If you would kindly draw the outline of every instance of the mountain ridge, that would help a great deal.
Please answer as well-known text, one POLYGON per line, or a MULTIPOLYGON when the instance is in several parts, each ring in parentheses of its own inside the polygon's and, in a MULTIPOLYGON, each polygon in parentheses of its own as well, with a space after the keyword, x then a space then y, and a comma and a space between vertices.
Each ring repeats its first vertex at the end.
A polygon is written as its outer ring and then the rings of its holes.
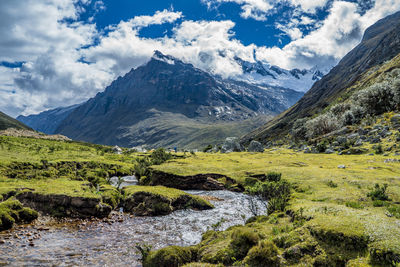
POLYGON ((254 139, 264 142, 264 143, 271 139, 279 139, 286 135, 290 130, 294 122, 299 119, 313 116, 321 112, 350 87, 359 80, 361 76, 369 70, 395 57, 400 51, 400 11, 379 21, 367 29, 361 43, 351 51, 323 78, 315 83, 313 87, 294 105, 289 109, 273 119, 265 125, 249 133, 241 138, 243 143, 247 143, 254 139))
POLYGON ((208 144, 221 142, 230 135, 241 135, 261 125, 296 102, 301 97, 302 93, 289 89, 279 87, 254 85, 239 81, 224 79, 212 75, 178 59, 155 50, 154 56, 148 63, 130 71, 125 76, 117 78, 106 89, 76 108, 63 120, 55 131, 76 140, 112 145, 130 146, 147 145, 168 146, 173 144, 172 140, 184 147, 199 148, 208 144), (198 140, 194 142, 194 136, 198 136, 197 132, 203 132, 202 139, 204 139, 207 128, 216 139, 198 140), (170 121, 169 125, 165 125, 162 121, 170 121), (189 140, 182 143, 179 138, 189 140), (159 140, 161 135, 166 140, 159 140), (180 128, 180 132, 175 131, 180 128))

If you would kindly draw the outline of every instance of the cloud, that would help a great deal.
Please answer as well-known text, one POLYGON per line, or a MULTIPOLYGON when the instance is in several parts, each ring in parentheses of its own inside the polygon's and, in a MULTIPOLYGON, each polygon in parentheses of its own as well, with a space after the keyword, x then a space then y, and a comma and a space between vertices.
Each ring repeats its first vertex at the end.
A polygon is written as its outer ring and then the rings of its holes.
POLYGON ((315 13, 317 9, 320 9, 326 6, 329 0, 311 0, 313 1, 307 0, 289 0, 290 4, 293 6, 301 8, 302 11, 308 13, 315 13))
POLYGON ((134 18, 128 21, 128 25, 129 24, 133 27, 146 27, 150 25, 154 25, 158 24, 158 25, 166 23, 171 23, 177 20, 178 19, 182 18, 182 13, 180 12, 174 12, 166 10, 162 10, 164 11, 156 11, 156 13, 152 16, 137 16, 134 18))
MULTIPOLYGON (((357 2, 334 1, 326 11, 329 15, 322 21, 317 21, 312 12, 326 5, 326 1, 316 1, 284 0, 294 7, 293 16, 288 20, 283 19, 274 25, 291 38, 291 42, 282 48, 251 45, 245 45, 235 37, 234 28, 236 23, 230 20, 216 21, 199 21, 185 20, 183 13, 165 10, 159 11, 149 16, 138 16, 108 27, 106 31, 96 29, 96 25, 90 19, 83 22, 80 18, 90 4, 97 10, 105 9, 101 1, 80 0, 27 1, 1 0, 0 7, 0 61, 15 62, 24 62, 20 68, 0 67, 0 110, 12 115, 37 113, 46 109, 74 104, 84 101, 103 89, 115 78, 147 62, 155 50, 172 55, 201 69, 226 77, 230 77, 241 73, 241 67, 234 61, 235 55, 247 61, 254 61, 253 54, 259 59, 284 68, 308 68, 317 65, 324 67, 332 66, 359 42, 365 29, 378 20, 400 9, 400 0, 376 0, 372 8, 361 7, 357 2), (173 23, 173 34, 159 38, 146 38, 140 35, 140 30, 150 25, 158 24, 173 23)), ((250 0, 202 0, 211 5, 226 2, 234 2, 242 6, 241 17, 263 20, 272 14, 280 1, 250 0)))
POLYGON ((286 68, 307 68, 313 65, 318 65, 322 67, 336 64, 338 60, 344 56, 361 41, 364 31, 370 26, 378 20, 400 9, 400 1, 396 0, 376 0, 374 7, 367 11, 362 16, 359 12, 359 6, 355 3, 343 1, 339 1, 333 2, 332 7, 328 10, 329 14, 325 20, 321 22, 321 26, 300 39, 296 39, 288 44, 284 48, 274 47, 270 48, 264 47, 259 48, 256 53, 258 58, 280 66, 286 68))
POLYGON ((203 3, 207 4, 209 8, 213 7, 219 4, 224 3, 232 2, 240 5, 242 10, 241 17, 246 19, 251 18, 260 21, 267 21, 267 16, 275 7, 278 1, 266 0, 202 0, 203 3))

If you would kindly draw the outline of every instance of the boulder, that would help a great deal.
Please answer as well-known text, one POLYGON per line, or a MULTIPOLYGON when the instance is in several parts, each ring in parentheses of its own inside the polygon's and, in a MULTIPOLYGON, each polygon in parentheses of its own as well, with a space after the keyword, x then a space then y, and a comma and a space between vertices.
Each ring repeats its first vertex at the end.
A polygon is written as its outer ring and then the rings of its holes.
POLYGON ((341 169, 346 169, 346 166, 344 165, 339 165, 338 168, 341 169))
POLYGON ((362 142, 361 138, 359 139, 355 142, 354 146, 362 146, 363 142, 362 142))
POLYGON ((252 141, 251 141, 249 146, 248 148, 248 152, 264 152, 264 148, 262 144, 259 142, 254 140, 252 141))
POLYGON ((234 137, 227 137, 221 149, 221 153, 241 152, 245 151, 244 150, 243 146, 239 143, 238 138, 234 137))
POLYGON ((332 154, 336 152, 332 149, 328 148, 325 152, 325 154, 332 154))
POLYGON ((397 129, 400 128, 400 114, 395 114, 397 115, 394 115, 391 119, 392 126, 397 129))

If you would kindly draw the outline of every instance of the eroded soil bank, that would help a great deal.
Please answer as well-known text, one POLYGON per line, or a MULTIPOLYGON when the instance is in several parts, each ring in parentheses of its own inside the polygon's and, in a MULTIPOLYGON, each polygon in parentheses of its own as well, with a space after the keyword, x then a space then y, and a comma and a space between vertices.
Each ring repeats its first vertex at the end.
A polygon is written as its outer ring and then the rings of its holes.
MULTIPOLYGON (((249 208, 249 196, 239 193, 227 191, 190 191, 191 194, 205 196, 216 208, 203 211, 198 211, 190 209, 176 211, 166 216, 148 217, 136 217, 132 215, 113 212, 110 217, 92 220, 76 220, 66 219, 57 223, 52 219, 43 216, 33 224, 0 233, 0 264, 16 266, 24 265, 57 266, 79 265, 140 266, 139 256, 135 248, 138 243, 152 245, 155 249, 172 245, 189 246, 200 242, 202 233, 210 229, 224 230, 231 226, 244 223, 252 214, 249 208)), ((260 208, 264 208, 263 204, 258 202, 260 208)))

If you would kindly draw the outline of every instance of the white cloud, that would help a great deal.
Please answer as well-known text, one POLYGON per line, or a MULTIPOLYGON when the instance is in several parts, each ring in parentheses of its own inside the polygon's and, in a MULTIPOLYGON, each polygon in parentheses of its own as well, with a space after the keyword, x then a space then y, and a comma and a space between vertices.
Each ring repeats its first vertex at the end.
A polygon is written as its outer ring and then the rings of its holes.
POLYGON ((321 27, 311 32, 302 38, 295 40, 282 48, 274 47, 270 48, 262 47, 257 50, 257 57, 285 68, 306 68, 314 66, 312 65, 334 64, 345 55, 360 42, 364 31, 370 26, 378 20, 400 9, 400 1, 396 0, 376 0, 375 6, 363 15, 359 15, 357 3, 353 3, 344 1, 337 1, 333 3, 328 16, 322 23, 321 27))
MULTIPOLYGON (((327 66, 335 63, 359 42, 365 29, 376 21, 400 9, 400 0, 376 0, 374 7, 360 14, 358 4, 342 1, 334 1, 325 20, 320 22, 314 20, 315 16, 309 13, 325 5, 327 1, 308 1, 290 0, 292 5, 296 5, 296 16, 292 17, 287 23, 281 22, 275 25, 294 40, 284 47, 258 47, 254 44, 245 45, 236 39, 233 30, 235 23, 229 20, 221 21, 178 21, 183 18, 183 13, 164 10, 156 12, 153 16, 138 16, 108 28, 107 35, 102 35, 93 23, 80 21, 80 15, 91 0, 63 0, 43 1, 29 0, 23 1, 1 0, 0 8, 0 61, 25 62, 22 67, 13 69, 0 67, 0 110, 15 116, 20 113, 27 114, 39 112, 45 109, 79 103, 101 91, 116 77, 147 62, 155 50, 175 56, 200 68, 226 77, 241 73, 241 69, 234 60, 235 55, 247 61, 253 61, 253 54, 255 50, 257 58, 285 68, 303 68, 318 65, 327 66), (140 29, 149 25, 174 23, 173 35, 153 39, 140 36, 140 29), (312 32, 305 34, 305 28, 312 32)), ((210 3, 234 2, 241 5, 243 17, 265 20, 274 9, 275 4, 281 1, 249 0, 202 0, 210 3)), ((101 1, 97 1, 99 11, 104 7, 101 1)))
POLYGON ((295 6, 300 7, 302 11, 309 13, 315 13, 317 9, 325 7, 329 0, 289 0, 292 5, 295 6))
POLYGON ((180 12, 174 12, 166 10, 161 11, 163 12, 158 11, 152 16, 137 16, 129 21, 128 23, 133 27, 146 27, 150 25, 153 25, 158 24, 158 25, 166 23, 171 23, 182 17, 182 13, 180 12))
POLYGON ((224 3, 232 2, 241 5, 242 12, 241 16, 246 19, 251 18, 256 20, 263 21, 267 20, 268 13, 272 11, 275 7, 278 1, 268 0, 202 0, 202 2, 207 4, 210 8, 211 7, 217 4, 224 3))

